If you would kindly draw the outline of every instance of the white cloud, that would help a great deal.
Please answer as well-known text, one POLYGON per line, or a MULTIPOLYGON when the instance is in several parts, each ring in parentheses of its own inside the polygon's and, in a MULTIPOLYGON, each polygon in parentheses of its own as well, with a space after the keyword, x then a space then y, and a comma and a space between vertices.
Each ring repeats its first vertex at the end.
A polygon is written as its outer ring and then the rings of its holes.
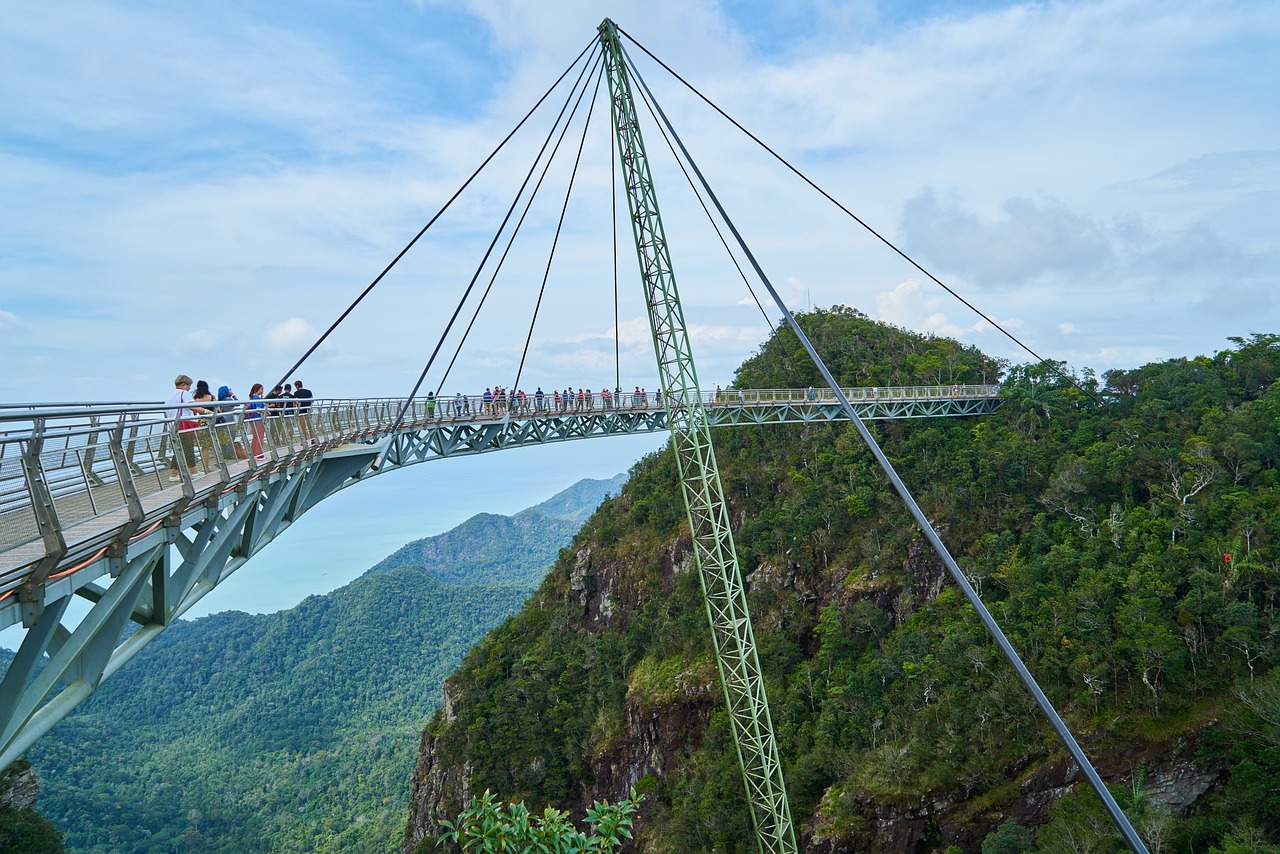
POLYGON ((0 333, 8 335, 14 335, 28 331, 28 327, 21 317, 11 312, 0 309, 0 333))
POLYGON ((223 340, 218 333, 205 329, 197 329, 185 332, 180 335, 177 351, 179 353, 196 352, 207 353, 219 349, 223 344, 223 340))
MULTIPOLYGON (((988 321, 974 314, 944 294, 932 282, 924 283, 917 279, 908 279, 898 284, 893 290, 882 292, 876 296, 877 319, 903 328, 966 340, 978 337, 984 347, 995 343, 992 337, 1001 335, 988 321)), ((1021 319, 987 315, 1007 331, 1017 331, 1022 325, 1021 319)))
POLYGON ((982 285, 1006 285, 1020 283, 1046 275, 1098 275, 1113 264, 1113 249, 1105 228, 1073 212, 1057 201, 1016 198, 1003 202, 1000 219, 986 220, 960 206, 956 200, 940 203, 933 191, 927 190, 905 204, 900 225, 905 247, 942 271, 958 273, 982 285))
POLYGON ((275 351, 300 355, 320 336, 317 331, 307 320, 295 316, 269 326, 266 331, 265 342, 270 349, 275 351))

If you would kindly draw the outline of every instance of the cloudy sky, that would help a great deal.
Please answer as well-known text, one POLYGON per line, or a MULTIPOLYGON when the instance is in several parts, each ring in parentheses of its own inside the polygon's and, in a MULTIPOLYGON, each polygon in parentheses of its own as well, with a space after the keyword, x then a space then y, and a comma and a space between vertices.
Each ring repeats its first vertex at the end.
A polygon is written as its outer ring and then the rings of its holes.
MULTIPOLYGON (((1226 336, 1280 331, 1280 6, 1271 3, 1138 0, 1056 3, 943 0, 765 3, 729 0, 411 2, 109 2, 9 0, 0 39, 0 400, 161 398, 178 370, 245 393, 250 383, 277 379, 436 212, 592 38, 604 14, 884 235, 1042 354, 1100 370, 1229 347, 1226 336)), ((956 336, 1016 361, 1029 358, 784 170, 632 46, 629 51, 770 276, 793 306, 845 304, 904 327, 956 336)), ((420 372, 569 90, 564 87, 299 372, 319 396, 403 395, 420 372)), ((615 337, 609 143, 599 98, 520 385, 613 385, 615 337)), ((768 331, 651 123, 645 134, 704 385, 726 380, 768 331)), ((582 109, 444 389, 469 391, 514 380, 581 131, 582 109)), ((634 260, 623 224, 618 335, 623 385, 655 383, 634 260)), ((427 383, 437 384, 454 344, 447 345, 427 383)))
MULTIPOLYGON (((1280 3, 1138 0, 1020 3, 1003 0, 790 0, 625 0, 607 5, 584 0, 96 2, 89 0, 7 0, 0 48, 0 401, 162 399, 178 371, 237 389, 278 378, 420 230, 585 47, 606 15, 873 227, 1043 355, 1102 370, 1225 348, 1228 336, 1280 331, 1280 3)), ((903 327, 959 337, 1016 362, 1029 358, 788 173, 632 46, 629 51, 770 277, 793 307, 844 304, 903 327)), ((434 463, 390 474, 322 503, 196 609, 277 610, 347 582, 405 541, 444 530, 477 511, 516 512, 585 477, 610 477, 662 443, 660 437, 626 437, 434 463)), ((319 396, 402 395, 414 384, 568 93, 564 86, 299 372, 319 396)), ((596 106, 520 385, 562 386, 656 384, 632 250, 621 227, 619 323, 614 322, 610 149, 602 103, 596 106)), ((726 382, 768 330, 652 124, 644 126, 702 384, 726 382)), ((444 391, 513 384, 586 111, 580 112, 444 391)), ((451 342, 425 387, 438 387, 451 342)))

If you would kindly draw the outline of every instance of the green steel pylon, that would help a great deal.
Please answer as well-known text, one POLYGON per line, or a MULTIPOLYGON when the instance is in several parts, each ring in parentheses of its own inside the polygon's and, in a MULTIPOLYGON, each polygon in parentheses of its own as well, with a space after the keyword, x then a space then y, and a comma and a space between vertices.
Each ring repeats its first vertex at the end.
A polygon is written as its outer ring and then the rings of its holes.
POLYGON ((615 24, 606 18, 599 27, 612 105, 612 114, 661 382, 694 548, 694 553, 712 633, 714 647, 760 851, 771 854, 797 851, 777 747, 722 487, 651 176, 615 24))

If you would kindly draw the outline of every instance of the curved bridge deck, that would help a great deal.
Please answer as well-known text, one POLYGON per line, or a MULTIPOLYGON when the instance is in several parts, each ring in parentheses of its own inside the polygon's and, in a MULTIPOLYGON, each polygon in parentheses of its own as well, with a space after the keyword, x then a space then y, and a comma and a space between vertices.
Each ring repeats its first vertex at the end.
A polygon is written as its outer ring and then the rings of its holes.
MULTIPOLYGON (((477 397, 414 401, 397 427, 400 399, 315 400, 309 410, 281 409, 276 417, 250 418, 240 401, 224 411, 224 423, 204 423, 180 435, 172 413, 155 404, 41 404, 0 406, 0 629, 22 623, 29 630, 0 687, 0 768, 6 766, 150 640, 310 508, 338 490, 385 471, 434 459, 560 441, 667 430, 667 414, 659 397, 627 394, 558 402, 553 397, 489 404, 477 397), (61 622, 75 596, 92 602, 91 612, 69 631, 61 622), (130 621, 142 626, 121 643, 119 639, 130 621), (40 658, 50 659, 38 676, 40 658)), ((712 426, 820 422, 846 419, 830 390, 734 390, 706 393, 704 413, 712 426)), ((997 385, 848 389, 845 393, 863 420, 983 415, 999 404, 997 385)))
MULTIPOLYGON (((152 404, 71 406, 65 405, 0 406, 0 610, 34 565, 49 557, 50 534, 60 534, 68 550, 58 561, 65 564, 118 540, 127 529, 130 540, 144 536, 138 530, 187 506, 287 474, 290 469, 338 456, 372 457, 385 448, 389 468, 446 457, 573 439, 665 431, 667 418, 659 397, 626 394, 618 401, 593 397, 567 406, 529 399, 521 405, 485 404, 480 398, 442 399, 434 407, 417 400, 394 433, 390 432, 403 401, 395 399, 317 401, 306 414, 292 409, 280 418, 246 419, 241 401, 226 424, 202 424, 191 437, 197 467, 170 480, 174 423, 152 404), (262 447, 262 459, 246 452, 262 447)), ((712 426, 819 422, 845 419, 830 390, 733 390, 706 394, 706 413, 712 426)), ((845 390, 864 420, 973 415, 990 412, 996 401, 996 386, 938 386, 845 390)), ((356 469, 343 487, 370 473, 356 469)), ((15 622, 0 618, 0 629, 15 622)))

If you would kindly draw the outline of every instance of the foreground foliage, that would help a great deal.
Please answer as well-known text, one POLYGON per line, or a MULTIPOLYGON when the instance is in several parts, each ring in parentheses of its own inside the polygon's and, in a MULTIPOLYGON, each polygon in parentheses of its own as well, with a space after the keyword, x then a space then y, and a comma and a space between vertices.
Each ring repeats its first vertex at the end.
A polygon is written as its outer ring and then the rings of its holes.
POLYGON ((439 841, 458 845, 465 852, 542 852, 546 854, 581 854, 613 851, 623 839, 630 839, 633 817, 642 798, 632 790, 629 797, 615 805, 597 801, 587 812, 585 818, 591 833, 584 833, 573 826, 568 813, 548 806, 541 816, 531 816, 524 804, 502 804, 488 791, 471 801, 468 807, 453 821, 443 820, 441 824, 445 831, 439 841))

